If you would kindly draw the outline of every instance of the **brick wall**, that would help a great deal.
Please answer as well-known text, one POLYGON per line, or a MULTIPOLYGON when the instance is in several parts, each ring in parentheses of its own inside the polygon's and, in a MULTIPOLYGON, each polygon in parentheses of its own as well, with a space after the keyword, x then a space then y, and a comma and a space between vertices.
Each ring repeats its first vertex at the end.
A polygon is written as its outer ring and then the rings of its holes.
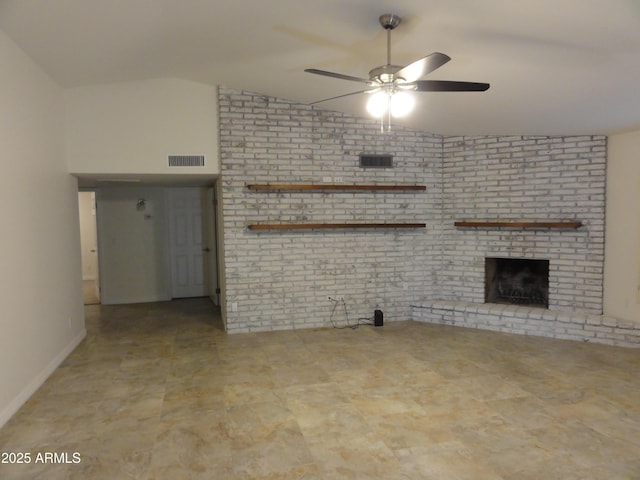
POLYGON ((443 254, 444 266, 439 282, 442 287, 440 299, 482 303, 484 299, 484 257, 504 257, 546 259, 550 261, 549 284, 549 309, 602 313, 602 290, 603 286, 606 136, 556 137, 509 137, 448 137, 444 139, 443 156, 443 254), (581 220, 584 226, 576 230, 540 229, 531 230, 484 228, 463 229, 454 227, 455 220, 512 220, 516 221, 581 220))
MULTIPOLYGON (((550 309, 602 313, 606 137, 444 137, 396 127, 391 134, 381 134, 376 122, 246 92, 221 88, 219 100, 225 277, 227 331, 236 332, 328 326, 334 304, 326 298, 344 296, 352 324, 359 317, 370 318, 375 308, 383 309, 386 321, 413 318, 412 306, 440 300, 480 303, 484 301, 484 256, 550 259, 550 309), (256 192, 246 189, 248 183, 334 183, 337 176, 345 183, 426 184, 426 192, 256 192), (427 229, 372 230, 248 231, 247 224, 289 222, 367 222, 426 222, 427 229), (454 220, 581 220, 585 225, 577 230, 455 229, 454 220), (394 169, 361 169, 358 164, 359 153, 393 153, 394 169)), ((338 307, 333 320, 344 325, 344 312, 338 307)))
POLYGON ((412 320, 423 322, 491 330, 527 335, 544 336, 561 339, 635 347, 640 347, 640 330, 636 323, 608 316, 575 311, 570 312, 522 306, 436 300, 413 306, 412 320))
MULTIPOLYGON (((245 92, 220 89, 220 112, 223 224, 225 260, 227 330, 234 332, 328 326, 334 304, 327 297, 344 297, 351 324, 358 318, 371 318, 376 307, 382 309, 388 321, 411 318, 410 304, 435 287, 433 275, 440 267, 440 218, 442 194, 442 137, 395 127, 391 134, 381 134, 377 122, 336 113, 319 111, 307 106, 245 92), (246 189, 247 184, 274 183, 327 183, 339 176, 344 184, 426 184, 427 191, 411 192, 256 192, 246 189), (425 229, 266 231, 247 231, 247 224, 289 222, 368 222, 411 222, 428 223, 425 229), (394 169, 361 169, 358 157, 360 153, 390 153, 394 155, 394 169), (237 303, 237 312, 230 307, 237 303)), ((344 310, 340 305, 333 318, 337 324, 346 324, 344 310)))

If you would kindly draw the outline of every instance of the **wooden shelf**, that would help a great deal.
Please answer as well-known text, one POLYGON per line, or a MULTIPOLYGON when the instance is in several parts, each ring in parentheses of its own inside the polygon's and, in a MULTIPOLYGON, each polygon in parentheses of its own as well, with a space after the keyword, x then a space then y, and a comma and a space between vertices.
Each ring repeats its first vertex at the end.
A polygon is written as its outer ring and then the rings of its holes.
POLYGON ((372 229, 393 228, 397 229, 408 228, 425 228, 427 224, 421 223, 294 223, 280 223, 278 224, 250 224, 247 228, 254 231, 261 230, 291 230, 314 229, 372 229))
POLYGON ((453 223, 456 227, 467 228, 472 228, 476 227, 485 228, 518 228, 522 229, 531 228, 568 229, 576 229, 582 226, 582 221, 535 221, 531 222, 521 221, 457 221, 453 223))
POLYGON ((247 185, 247 189, 257 191, 422 191, 426 190, 426 186, 422 185, 385 185, 343 184, 299 184, 277 183, 271 183, 269 184, 251 184, 247 185))

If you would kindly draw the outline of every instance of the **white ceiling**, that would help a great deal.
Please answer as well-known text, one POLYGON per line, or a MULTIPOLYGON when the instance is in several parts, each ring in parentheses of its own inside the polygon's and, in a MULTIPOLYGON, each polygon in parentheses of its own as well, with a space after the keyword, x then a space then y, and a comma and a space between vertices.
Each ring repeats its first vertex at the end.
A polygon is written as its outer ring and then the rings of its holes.
MULTIPOLYGON (((316 68, 367 78, 369 69, 386 63, 386 35, 378 23, 380 13, 397 13, 404 21, 392 34, 392 63, 404 65, 437 50, 452 56, 452 60, 427 78, 487 82, 492 86, 485 93, 419 93, 418 109, 407 122, 409 126, 440 134, 607 134, 640 129, 640 0, 207 0, 0 0, 0 27, 63 87, 163 77, 175 77, 247 90, 304 103, 359 90, 362 84, 304 73, 304 68, 316 68)), ((364 94, 316 106, 364 116, 364 94)))

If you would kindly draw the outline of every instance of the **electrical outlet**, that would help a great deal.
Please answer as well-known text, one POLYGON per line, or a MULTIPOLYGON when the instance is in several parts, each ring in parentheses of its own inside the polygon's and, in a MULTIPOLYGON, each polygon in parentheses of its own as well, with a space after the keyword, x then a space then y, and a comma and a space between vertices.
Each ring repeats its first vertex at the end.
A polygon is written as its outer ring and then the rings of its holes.
POLYGON ((343 183, 343 177, 339 176, 335 176, 334 178, 334 182, 337 183, 343 183))
POLYGON ((332 177, 328 176, 324 176, 326 177, 322 177, 322 182, 325 183, 331 183, 332 181, 332 177))

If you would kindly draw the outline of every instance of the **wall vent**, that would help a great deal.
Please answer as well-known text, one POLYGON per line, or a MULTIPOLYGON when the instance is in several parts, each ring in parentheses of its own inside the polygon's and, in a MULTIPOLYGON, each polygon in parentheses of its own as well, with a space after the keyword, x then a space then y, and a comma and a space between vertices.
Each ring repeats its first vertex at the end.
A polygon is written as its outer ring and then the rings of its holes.
POLYGON ((205 155, 168 155, 168 167, 203 167, 205 164, 205 155))
POLYGON ((360 168, 393 168, 393 155, 387 154, 361 154, 359 158, 360 160, 360 168))

